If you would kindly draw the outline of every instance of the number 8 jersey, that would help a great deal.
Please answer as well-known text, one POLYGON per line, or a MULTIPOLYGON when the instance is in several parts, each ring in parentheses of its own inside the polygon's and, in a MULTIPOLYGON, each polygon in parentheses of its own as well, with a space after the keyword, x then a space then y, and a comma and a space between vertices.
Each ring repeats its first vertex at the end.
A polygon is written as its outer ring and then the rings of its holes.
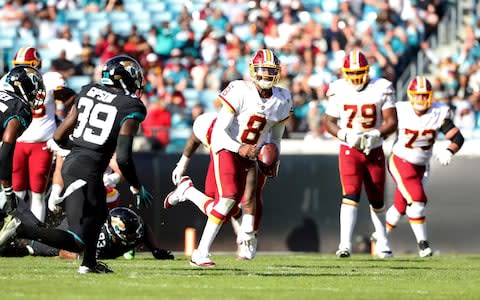
MULTIPOLYGON (((260 145, 265 141, 267 134, 273 126, 288 119, 292 108, 292 102, 290 92, 283 88, 277 87, 272 87, 272 96, 267 99, 262 99, 259 94, 253 82, 241 80, 237 80, 232 82, 220 93, 219 98, 223 104, 223 109, 227 109, 235 115, 233 122, 229 128, 228 136, 234 141, 239 144, 255 144, 260 145)), ((224 140, 220 139, 216 139, 212 135, 212 149, 215 153, 224 148, 229 150, 224 140)))
POLYGON ((126 119, 135 119, 142 123, 146 115, 146 108, 139 98, 126 95, 122 92, 99 84, 92 84, 84 86, 74 102, 79 112, 77 123, 72 135, 72 144, 98 152, 111 157, 116 147, 119 131, 122 124, 126 119))

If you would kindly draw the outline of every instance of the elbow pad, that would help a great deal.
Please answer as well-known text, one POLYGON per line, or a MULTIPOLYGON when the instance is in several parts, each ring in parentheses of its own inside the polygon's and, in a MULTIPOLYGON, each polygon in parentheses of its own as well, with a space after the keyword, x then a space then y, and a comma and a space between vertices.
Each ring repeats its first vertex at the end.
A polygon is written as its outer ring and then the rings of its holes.
POLYGON ((0 147, 0 179, 5 180, 11 181, 12 174, 13 156, 15 146, 16 145, 5 142, 4 141, 0 147))

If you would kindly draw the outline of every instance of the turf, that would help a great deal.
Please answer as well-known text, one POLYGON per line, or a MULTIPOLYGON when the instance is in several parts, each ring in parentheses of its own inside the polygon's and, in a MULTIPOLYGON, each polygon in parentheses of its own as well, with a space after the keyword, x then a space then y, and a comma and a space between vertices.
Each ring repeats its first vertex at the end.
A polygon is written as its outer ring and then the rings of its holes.
POLYGON ((387 260, 381 260, 365 255, 358 255, 345 259, 338 259, 334 255, 320 254, 276 254, 261 253, 252 261, 237 261, 233 254, 216 255, 213 257, 218 266, 213 269, 202 269, 191 267, 186 257, 179 253, 174 261, 155 260, 150 255, 139 255, 133 260, 118 259, 104 261, 116 272, 112 274, 92 274, 80 275, 76 273, 79 263, 55 258, 28 257, 24 258, 0 258, 0 299, 205 299, 291 299, 295 300, 308 299, 447 299, 480 299, 480 255, 444 255, 423 259, 413 256, 400 256, 387 260))

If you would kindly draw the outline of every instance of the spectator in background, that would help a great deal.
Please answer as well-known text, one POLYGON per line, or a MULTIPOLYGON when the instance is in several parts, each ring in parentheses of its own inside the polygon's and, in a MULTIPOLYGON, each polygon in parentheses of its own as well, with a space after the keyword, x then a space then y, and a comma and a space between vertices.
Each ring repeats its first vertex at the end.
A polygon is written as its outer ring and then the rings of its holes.
POLYGON ((64 26, 58 33, 56 38, 48 42, 47 46, 49 51, 56 54, 60 56, 61 51, 65 51, 65 58, 71 61, 75 61, 80 55, 82 50, 82 46, 79 41, 73 38, 70 26, 64 26))
POLYGON ((145 119, 141 124, 141 128, 143 133, 145 137, 147 137, 152 146, 152 150, 164 150, 170 141, 169 136, 169 130, 172 124, 172 117, 171 113, 167 110, 166 103, 160 99, 155 102, 150 104, 147 110, 147 115, 145 119))
POLYGON ((75 73, 75 65, 71 60, 67 59, 65 50, 61 50, 63 51, 60 51, 59 57, 51 61, 51 68, 58 72, 62 74, 65 79, 66 79, 75 73))
POLYGON ((108 32, 105 37, 100 37, 102 38, 97 39, 97 42, 95 46, 95 56, 100 58, 98 62, 103 63, 115 56, 119 55, 121 48, 118 35, 112 32, 108 32))
POLYGON ((93 77, 95 70, 96 66, 93 62, 93 51, 87 48, 83 48, 80 58, 80 60, 75 66, 74 76, 75 75, 89 76, 93 77))

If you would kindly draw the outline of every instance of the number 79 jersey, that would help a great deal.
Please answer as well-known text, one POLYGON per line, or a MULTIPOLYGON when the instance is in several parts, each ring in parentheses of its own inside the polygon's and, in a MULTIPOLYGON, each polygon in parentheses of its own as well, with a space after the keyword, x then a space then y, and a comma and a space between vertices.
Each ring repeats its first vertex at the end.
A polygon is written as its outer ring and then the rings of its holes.
POLYGON ((346 129, 355 132, 363 132, 372 130, 380 127, 383 121, 382 114, 382 110, 395 107, 395 100, 392 87, 391 82, 382 78, 377 79, 372 79, 363 90, 358 91, 349 83, 344 79, 339 79, 330 84, 327 94, 329 100, 327 105, 326 114, 339 119, 339 128, 346 129))
POLYGON ((139 98, 129 96, 120 91, 103 86, 99 84, 91 84, 82 88, 75 101, 79 113, 77 123, 73 132, 72 137, 73 145, 99 152, 107 156, 111 156, 116 148, 117 140, 120 128, 125 120, 130 119, 135 119, 142 123, 146 115, 146 108, 139 98))
MULTIPOLYGON (((238 80, 232 82, 220 93, 219 97, 223 103, 235 116, 228 133, 231 138, 241 144, 261 145, 264 141, 268 133, 273 126, 286 120, 289 116, 292 109, 292 101, 290 92, 283 88, 279 87, 273 87, 272 92, 272 96, 268 99, 261 98, 254 83, 250 81, 238 80)), ((216 152, 222 148, 222 142, 212 136, 212 149, 216 152)))

